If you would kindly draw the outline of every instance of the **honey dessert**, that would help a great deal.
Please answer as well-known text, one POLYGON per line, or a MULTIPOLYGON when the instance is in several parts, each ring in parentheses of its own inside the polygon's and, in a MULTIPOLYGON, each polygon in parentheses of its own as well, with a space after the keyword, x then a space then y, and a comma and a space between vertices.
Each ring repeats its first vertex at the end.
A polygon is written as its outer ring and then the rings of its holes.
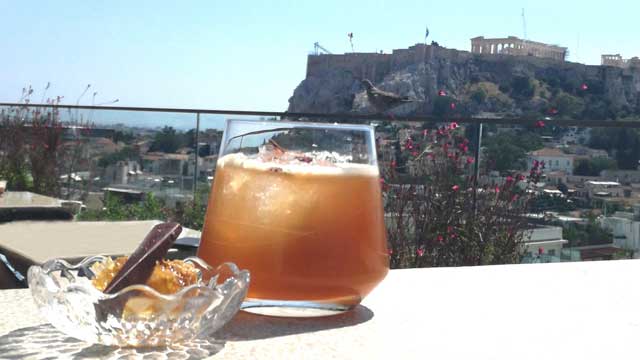
MULTIPOLYGON (((183 288, 190 285, 196 284, 198 280, 198 271, 193 264, 185 262, 181 260, 162 260, 156 262, 150 277, 145 284, 162 294, 172 294, 177 292, 183 288)), ((108 285, 121 270, 129 257, 119 257, 115 259, 107 258, 103 263, 97 263, 92 266, 92 270, 96 275, 92 281, 93 286, 99 290, 104 292, 108 285)))

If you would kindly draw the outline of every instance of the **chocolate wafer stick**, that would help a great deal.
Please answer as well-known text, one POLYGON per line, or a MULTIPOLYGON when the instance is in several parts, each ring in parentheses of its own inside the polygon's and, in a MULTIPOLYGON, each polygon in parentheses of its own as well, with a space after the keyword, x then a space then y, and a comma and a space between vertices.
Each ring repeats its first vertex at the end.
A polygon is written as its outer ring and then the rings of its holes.
POLYGON ((158 224, 152 228, 143 241, 128 259, 120 270, 105 289, 104 293, 111 294, 115 293, 130 285, 139 284, 145 284, 151 275, 157 261, 162 260, 170 248, 182 231, 181 224, 171 222, 158 224))

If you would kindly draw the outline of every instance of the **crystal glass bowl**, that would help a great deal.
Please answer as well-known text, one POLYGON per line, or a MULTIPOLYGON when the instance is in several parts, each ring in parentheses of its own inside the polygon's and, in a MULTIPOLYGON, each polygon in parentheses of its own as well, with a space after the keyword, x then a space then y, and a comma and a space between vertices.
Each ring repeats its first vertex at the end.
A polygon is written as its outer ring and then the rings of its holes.
POLYGON ((185 287, 175 294, 164 295, 145 285, 132 285, 114 294, 105 294, 95 288, 90 281, 94 276, 90 266, 107 258, 100 256, 93 256, 85 259, 76 265, 72 265, 62 260, 50 260, 41 266, 31 266, 28 272, 28 281, 34 300, 47 320, 58 329, 70 336, 91 343, 121 346, 163 346, 188 340, 201 336, 212 334, 232 318, 238 310, 247 293, 250 278, 248 270, 240 270, 232 263, 225 263, 214 269, 198 258, 193 257, 183 260, 193 264, 199 271, 198 283, 185 287), (206 283, 202 280, 210 276, 210 280, 206 283))

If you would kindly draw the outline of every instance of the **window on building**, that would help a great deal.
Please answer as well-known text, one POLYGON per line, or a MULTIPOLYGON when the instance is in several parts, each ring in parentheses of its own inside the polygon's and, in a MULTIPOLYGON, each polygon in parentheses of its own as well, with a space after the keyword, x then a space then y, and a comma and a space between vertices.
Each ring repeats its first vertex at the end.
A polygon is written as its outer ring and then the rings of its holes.
POLYGON ((551 250, 547 250, 549 251, 547 252, 549 256, 555 256, 556 254, 555 249, 549 249, 551 250))
POLYGON ((559 166, 559 160, 556 160, 555 163, 556 166, 559 166))

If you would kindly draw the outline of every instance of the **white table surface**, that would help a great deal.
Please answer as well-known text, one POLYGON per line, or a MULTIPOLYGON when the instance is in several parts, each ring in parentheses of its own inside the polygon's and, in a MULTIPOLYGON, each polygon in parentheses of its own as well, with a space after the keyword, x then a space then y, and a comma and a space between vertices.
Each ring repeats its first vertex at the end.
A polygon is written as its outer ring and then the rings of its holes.
POLYGON ((189 354, 190 358, 255 359, 519 359, 640 359, 640 350, 637 345, 640 334, 640 293, 637 279, 640 274, 640 260, 620 261, 496 266, 465 268, 394 270, 354 312, 332 318, 300 319, 271 318, 241 313, 215 335, 217 340, 202 340, 177 349, 172 353, 162 349, 144 352, 131 349, 116 349, 88 345, 68 338, 47 326, 43 325, 27 290, 0 290, 0 356, 28 354, 33 358, 49 356, 60 357, 61 353, 112 358, 165 358, 189 354))

